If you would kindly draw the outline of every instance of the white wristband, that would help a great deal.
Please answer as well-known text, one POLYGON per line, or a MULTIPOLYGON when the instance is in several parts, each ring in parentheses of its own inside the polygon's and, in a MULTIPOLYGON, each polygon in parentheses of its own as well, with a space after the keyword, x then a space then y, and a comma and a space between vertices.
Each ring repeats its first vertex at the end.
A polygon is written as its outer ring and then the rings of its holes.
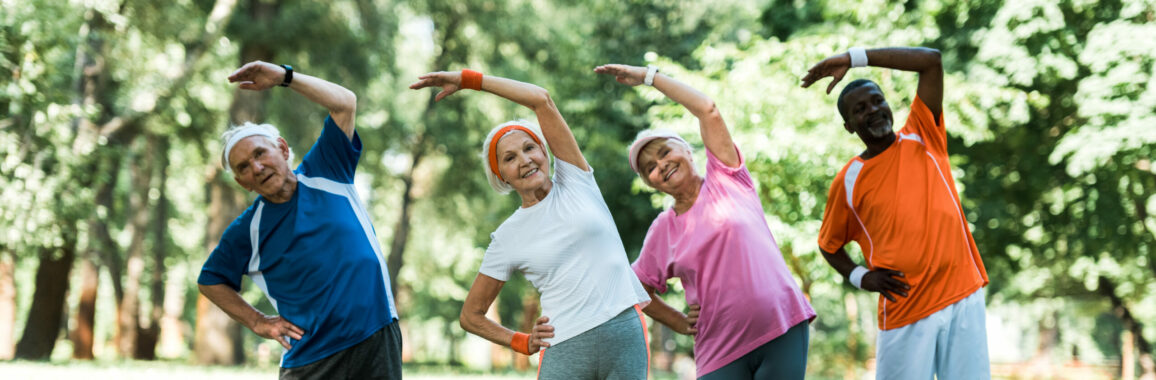
POLYGON ((853 270, 849 276, 849 280, 853 286, 859 289, 862 289, 861 283, 862 279, 869 271, 868 269, 862 266, 857 266, 853 270))
POLYGON ((851 68, 864 67, 868 65, 868 61, 866 53, 864 48, 860 47, 853 47, 848 50, 849 56, 850 54, 851 68))
POLYGON ((648 65, 647 72, 644 80, 644 84, 649 86, 653 86, 653 83, 655 76, 658 71, 658 67, 654 65, 648 65))

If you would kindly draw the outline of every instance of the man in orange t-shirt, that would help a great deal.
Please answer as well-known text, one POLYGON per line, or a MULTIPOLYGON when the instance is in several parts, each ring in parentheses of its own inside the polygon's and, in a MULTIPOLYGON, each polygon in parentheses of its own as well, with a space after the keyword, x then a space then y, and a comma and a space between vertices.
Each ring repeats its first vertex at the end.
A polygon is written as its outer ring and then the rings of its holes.
POLYGON ((861 78, 845 86, 837 102, 847 132, 857 134, 867 149, 850 160, 836 176, 830 189, 818 243, 828 263, 858 288, 880 293, 878 308, 879 335, 876 356, 877 379, 990 379, 983 288, 988 282, 986 271, 963 214, 948 157, 946 136, 942 113, 943 71, 938 50, 923 48, 890 48, 867 50, 852 47, 848 52, 830 57, 813 66, 802 80, 805 88, 822 78, 833 77, 828 94, 851 67, 875 66, 919 73, 918 89, 905 124, 896 134, 892 129, 892 112, 877 84, 861 78), (868 267, 857 266, 843 248, 851 240, 858 243, 868 267))

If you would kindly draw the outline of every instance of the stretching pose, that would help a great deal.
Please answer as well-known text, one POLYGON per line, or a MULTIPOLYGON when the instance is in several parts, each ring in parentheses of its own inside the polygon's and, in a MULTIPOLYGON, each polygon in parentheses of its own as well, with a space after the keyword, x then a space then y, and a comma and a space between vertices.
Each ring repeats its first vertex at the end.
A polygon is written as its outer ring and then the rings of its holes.
POLYGON ((629 164, 646 184, 673 197, 676 203, 657 217, 649 229, 640 255, 632 266, 653 301, 642 311, 679 333, 695 335, 694 353, 699 379, 804 379, 809 339, 808 323, 816 315, 788 270, 765 219, 765 213, 740 151, 731 138, 726 124, 711 98, 687 85, 660 73, 654 68, 610 64, 596 68, 594 72, 615 76, 618 82, 631 86, 650 85, 687 109, 698 119, 707 157, 706 175, 700 175, 694 165, 690 146, 682 137, 670 131, 644 130, 629 148, 629 164), (688 316, 664 303, 656 294, 666 291, 668 278, 681 278, 690 308, 688 316))
POLYGON ((281 362, 280 379, 399 379, 401 375, 401 338, 385 260, 366 211, 352 182, 363 145, 355 129, 356 96, 345 88, 322 79, 294 72, 290 67, 257 61, 246 64, 227 78, 246 90, 263 91, 281 84, 330 110, 320 136, 296 170, 290 171, 291 150, 274 125, 249 123, 229 129, 223 136, 222 164, 240 186, 259 195, 251 206, 230 225, 204 265, 198 279, 199 291, 233 318, 263 338, 276 340, 286 349, 281 362), (264 315, 238 295, 242 276, 247 274, 265 294, 280 316, 264 315))
POLYGON ((423 75, 409 88, 442 87, 435 100, 440 100, 464 88, 492 93, 534 110, 541 128, 524 121, 508 122, 493 128, 483 142, 482 150, 488 182, 499 193, 517 192, 523 204, 491 234, 492 240, 460 314, 460 324, 467 331, 530 356, 541 348, 539 379, 646 379, 649 361, 645 321, 640 310, 650 299, 631 270, 614 222, 593 175, 569 127, 544 88, 513 80, 467 71, 458 72, 436 72, 423 75), (484 316, 514 270, 522 272, 541 295, 542 315, 530 334, 512 331, 484 316), (556 172, 552 177, 547 147, 554 155, 556 172))
POLYGON ((825 260, 857 288, 880 293, 878 305, 877 379, 990 379, 983 288, 988 282, 986 271, 964 216, 950 165, 942 111, 943 71, 938 50, 923 48, 889 48, 868 50, 853 48, 847 53, 834 55, 814 65, 803 79, 804 88, 827 76, 833 77, 828 94, 851 67, 872 66, 918 72, 918 87, 904 127, 896 134, 892 129, 892 112, 878 84, 862 78, 846 84, 836 103, 847 133, 857 134, 867 148, 845 165, 832 182, 818 241, 825 260), (857 266, 843 248, 849 241, 856 241, 862 250, 867 267, 857 266))

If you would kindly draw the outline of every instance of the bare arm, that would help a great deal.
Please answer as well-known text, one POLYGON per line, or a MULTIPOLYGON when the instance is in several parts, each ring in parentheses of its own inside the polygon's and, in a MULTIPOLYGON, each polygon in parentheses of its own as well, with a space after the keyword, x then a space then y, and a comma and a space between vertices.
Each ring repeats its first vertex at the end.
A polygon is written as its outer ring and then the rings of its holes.
MULTIPOLYGON (((500 77, 486 75, 482 81, 481 90, 500 96, 530 109, 535 112, 538 122, 554 156, 558 159, 565 161, 585 171, 590 171, 589 167, 570 129, 549 94, 544 88, 528 83, 500 77)), ((432 72, 419 77, 419 81, 411 85, 410 89, 419 89, 429 87, 441 87, 442 91, 437 94, 434 100, 439 101, 461 89, 461 72, 432 72)))
POLYGON ((695 335, 697 331, 696 325, 700 309, 700 305, 690 305, 688 314, 684 314, 663 301, 661 297, 656 294, 656 290, 651 286, 643 284, 643 286, 651 297, 651 302, 642 311, 655 320, 669 327, 673 330, 681 334, 688 335, 695 335))
POLYGON ((243 299, 240 294, 225 284, 209 285, 198 285, 200 292, 232 318, 251 330, 258 335, 267 339, 274 339, 287 349, 292 348, 285 336, 300 340, 305 332, 299 327, 279 316, 270 316, 263 314, 243 299))
MULTIPOLYGON (((496 298, 504 284, 504 282, 479 273, 470 289, 460 314, 459 321, 462 328, 466 331, 500 345, 509 346, 514 335, 515 331, 508 329, 486 317, 486 313, 496 298)), ((549 347, 549 344, 542 339, 554 337, 553 326, 547 325, 549 317, 543 316, 538 319, 530 337, 529 348, 531 353, 536 352, 541 348, 549 347)))
MULTIPOLYGON (((917 47, 896 47, 866 50, 868 65, 878 67, 917 72, 919 76, 917 95, 928 107, 937 121, 942 113, 943 86, 943 71, 940 52, 936 49, 917 47)), ((827 90, 828 94, 842 78, 850 67, 850 53, 841 53, 827 58, 812 67, 803 79, 803 87, 808 87, 815 82, 825 77, 830 76, 834 78, 827 90)))
MULTIPOLYGON (((326 108, 337 125, 346 134, 348 138, 352 139, 355 128, 356 95, 351 91, 341 86, 323 79, 300 73, 295 72, 289 87, 314 102, 326 108)), ((240 89, 262 91, 277 86, 284 81, 286 70, 278 65, 260 61, 255 61, 242 66, 228 77, 230 82, 240 82, 240 89)))
MULTIPOLYGON (((895 295, 906 297, 909 286, 905 281, 903 272, 887 269, 878 268, 864 275, 861 282, 862 289, 881 293, 886 298, 892 302, 896 301, 895 295)), ((848 278, 857 265, 849 256, 843 247, 834 252, 824 251, 820 248, 824 258, 842 277, 848 278)))
MULTIPOLYGON (((739 158, 727 126, 713 100, 705 94, 682 82, 665 75, 660 72, 654 76, 653 86, 669 98, 683 106, 700 121, 700 132, 705 146, 712 154, 729 167, 737 167, 739 163, 739 158)), ((647 71, 647 67, 632 66, 616 64, 607 64, 594 69, 596 73, 616 76, 617 82, 631 86, 642 84, 647 71)))

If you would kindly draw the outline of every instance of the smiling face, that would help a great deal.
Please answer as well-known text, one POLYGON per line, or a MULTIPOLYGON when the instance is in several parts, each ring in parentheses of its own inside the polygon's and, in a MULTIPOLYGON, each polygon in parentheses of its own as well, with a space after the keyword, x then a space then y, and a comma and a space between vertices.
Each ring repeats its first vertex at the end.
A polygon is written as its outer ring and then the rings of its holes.
POLYGON ((247 137, 237 142, 229 153, 229 160, 235 181, 247 190, 256 192, 268 198, 273 196, 289 184, 291 173, 288 162, 289 152, 288 146, 284 139, 277 138, 276 142, 265 136, 256 135, 247 137))
POLYGON ((518 130, 514 130, 501 137, 497 143, 496 154, 499 171, 503 180, 521 194, 539 189, 549 182, 549 172, 548 159, 545 151, 525 132, 518 130))
POLYGON ((877 141, 883 141, 894 137, 892 112, 881 91, 874 83, 869 83, 848 91, 843 97, 842 101, 844 105, 843 113, 845 120, 845 129, 856 134, 866 143, 871 143, 877 141))
POLYGON ((638 166, 641 176, 646 184, 662 192, 673 195, 685 188, 688 183, 694 183, 693 178, 697 175, 694 168, 691 153, 684 145, 670 138, 659 138, 648 143, 642 149, 638 156, 638 166))

